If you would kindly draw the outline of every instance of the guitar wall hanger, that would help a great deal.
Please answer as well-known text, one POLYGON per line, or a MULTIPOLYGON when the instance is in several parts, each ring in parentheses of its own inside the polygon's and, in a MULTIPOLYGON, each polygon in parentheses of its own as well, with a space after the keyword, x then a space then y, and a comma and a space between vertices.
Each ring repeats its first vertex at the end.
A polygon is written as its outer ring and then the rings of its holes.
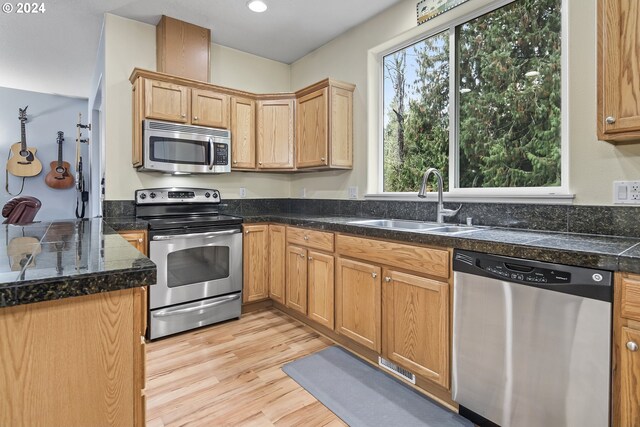
POLYGON ((89 138, 82 138, 82 131, 84 129, 91 130, 91 124, 82 125, 82 114, 79 112, 79 119, 77 125, 76 148, 76 187, 77 191, 76 204, 76 211, 75 213, 77 218, 84 218, 85 214, 85 206, 89 199, 89 193, 84 181, 83 170, 83 161, 81 151, 81 144, 84 143, 89 144, 89 138))

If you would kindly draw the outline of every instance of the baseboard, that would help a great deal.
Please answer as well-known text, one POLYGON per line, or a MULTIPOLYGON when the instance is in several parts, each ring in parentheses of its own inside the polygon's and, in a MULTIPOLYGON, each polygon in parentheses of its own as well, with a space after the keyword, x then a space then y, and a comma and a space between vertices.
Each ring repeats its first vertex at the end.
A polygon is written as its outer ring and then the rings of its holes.
POLYGON ((242 314, 245 314, 269 308, 273 306, 273 301, 269 299, 262 300, 253 302, 243 303, 242 306, 242 314))

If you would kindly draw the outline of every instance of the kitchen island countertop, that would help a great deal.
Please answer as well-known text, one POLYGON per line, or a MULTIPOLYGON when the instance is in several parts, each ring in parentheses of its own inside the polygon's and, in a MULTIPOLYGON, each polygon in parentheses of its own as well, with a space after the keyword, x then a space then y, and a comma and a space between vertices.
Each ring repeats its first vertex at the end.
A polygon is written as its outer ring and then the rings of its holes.
POLYGON ((154 284, 156 279, 156 265, 132 246, 100 218, 79 220, 65 220, 49 222, 39 222, 24 226, 4 225, 0 228, 0 237, 6 242, 0 260, 0 307, 19 305, 112 291, 154 284))

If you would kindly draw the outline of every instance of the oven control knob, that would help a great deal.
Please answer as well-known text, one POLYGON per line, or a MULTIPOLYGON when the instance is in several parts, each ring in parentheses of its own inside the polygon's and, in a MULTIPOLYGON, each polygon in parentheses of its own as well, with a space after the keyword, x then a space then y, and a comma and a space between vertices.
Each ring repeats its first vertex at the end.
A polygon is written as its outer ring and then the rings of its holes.
POLYGON ((141 193, 139 196, 139 198, 143 200, 146 199, 147 196, 146 193, 141 193))
POLYGON ((156 195, 154 192, 151 192, 149 196, 150 196, 151 199, 155 199, 156 195))
POLYGON ((216 192, 213 193, 213 198, 216 198, 216 200, 219 196, 220 195, 216 192))
POLYGON ((208 192, 207 192, 203 195, 207 198, 208 198, 212 195, 208 192))

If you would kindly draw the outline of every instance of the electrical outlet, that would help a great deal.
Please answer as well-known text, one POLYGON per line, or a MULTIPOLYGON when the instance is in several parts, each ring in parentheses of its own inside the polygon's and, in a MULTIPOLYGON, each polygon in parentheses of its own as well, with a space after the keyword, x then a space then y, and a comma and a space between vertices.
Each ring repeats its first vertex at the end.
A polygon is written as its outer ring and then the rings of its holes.
POLYGON ((303 186, 300 190, 300 198, 306 198, 306 188, 304 187, 303 186))
POLYGON ((619 204, 640 204, 640 181, 614 181, 614 195, 613 199, 614 203, 619 204))
POLYGON ((246 198, 247 192, 246 188, 244 187, 240 187, 239 192, 240 198, 246 198))
POLYGON ((348 187, 348 198, 351 199, 357 199, 358 197, 358 187, 356 186, 350 186, 352 187, 348 187))

